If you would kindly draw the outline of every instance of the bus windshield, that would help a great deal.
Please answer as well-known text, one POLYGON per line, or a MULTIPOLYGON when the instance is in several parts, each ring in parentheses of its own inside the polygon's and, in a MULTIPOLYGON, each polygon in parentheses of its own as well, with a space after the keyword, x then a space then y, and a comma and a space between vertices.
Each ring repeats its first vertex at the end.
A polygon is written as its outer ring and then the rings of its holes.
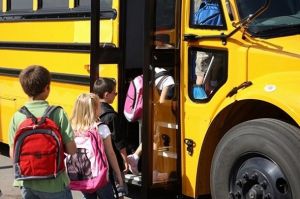
MULTIPOLYGON (((300 33, 300 4, 299 0, 271 0, 270 4, 266 11, 253 20, 248 26, 248 30, 253 36, 260 37, 275 37, 286 36, 300 33)), ((253 14, 266 2, 262 0, 236 0, 237 4, 239 13, 241 19, 244 19, 253 14)))

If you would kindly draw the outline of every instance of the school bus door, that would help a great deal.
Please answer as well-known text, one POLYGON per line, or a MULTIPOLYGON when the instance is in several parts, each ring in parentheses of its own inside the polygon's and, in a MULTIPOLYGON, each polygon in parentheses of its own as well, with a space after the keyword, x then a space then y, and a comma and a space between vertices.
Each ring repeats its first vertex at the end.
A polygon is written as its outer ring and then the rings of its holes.
POLYGON ((147 136, 143 140, 143 168, 142 168, 143 184, 147 186, 144 191, 149 193, 142 196, 149 198, 159 198, 174 197, 180 190, 179 186, 180 176, 180 145, 179 122, 179 67, 179 40, 180 22, 180 0, 156 0, 154 4, 155 14, 153 18, 155 23, 153 30, 153 34, 150 34, 150 40, 153 42, 150 48, 150 64, 144 68, 144 85, 146 93, 144 97, 143 127, 143 136, 147 136), (171 84, 169 88, 168 93, 164 101, 160 103, 161 87, 171 84), (155 78, 156 73, 164 70, 169 74, 155 78))

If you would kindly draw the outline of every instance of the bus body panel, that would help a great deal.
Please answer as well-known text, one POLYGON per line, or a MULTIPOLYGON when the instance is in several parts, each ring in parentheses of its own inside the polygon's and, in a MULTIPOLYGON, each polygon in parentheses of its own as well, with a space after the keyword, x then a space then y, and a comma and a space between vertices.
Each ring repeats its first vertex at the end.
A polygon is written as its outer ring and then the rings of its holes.
POLYGON ((300 71, 289 71, 287 72, 281 72, 269 74, 256 79, 252 81, 253 85, 239 92, 236 97, 236 100, 242 100, 251 99, 260 100, 272 104, 285 112, 292 117, 295 122, 299 125, 300 123, 300 106, 299 97, 300 93, 299 92, 300 71))
MULTIPOLYGON (((39 21, 5 22, 0 23, 1 28, 0 37, 2 42, 25 42, 58 43, 83 43, 85 44, 90 42, 90 20, 73 21, 67 20, 69 21, 51 21, 39 21)), ((117 43, 116 31, 113 31, 114 21, 109 19, 105 20, 100 20, 100 42, 107 43, 117 43)))
MULTIPOLYGON (((290 123, 299 125, 299 107, 297 87, 299 84, 299 69, 300 64, 299 47, 299 35, 290 36, 267 39, 250 37, 242 27, 242 30, 237 32, 227 39, 224 45, 219 39, 208 38, 192 41, 182 41, 181 56, 181 75, 183 83, 181 86, 182 91, 181 96, 182 107, 181 118, 182 124, 181 128, 182 136, 182 191, 184 195, 194 198, 198 196, 210 194, 210 170, 213 153, 218 143, 225 133, 232 127, 240 123, 251 119, 267 117, 278 118, 284 119, 290 123), (189 95, 189 63, 189 58, 188 49, 191 47, 202 49, 222 49, 228 51, 228 75, 226 83, 216 92, 212 98, 207 101, 198 102, 191 99, 189 95), (189 139, 194 141, 193 154, 189 154, 184 140, 189 139), (249 82, 249 85, 236 90, 232 95, 227 95, 245 82, 249 82), (256 108, 265 106, 265 109, 256 108)), ((221 1, 223 10, 225 17, 227 26, 227 30, 202 29, 194 28, 189 26, 190 8, 190 1, 184 1, 182 8, 184 11, 182 17, 182 35, 193 34, 199 36, 219 35, 223 32, 226 36, 235 29, 232 22, 238 22, 237 13, 234 2, 230 1, 233 8, 235 19, 230 21, 225 5, 226 1, 221 1)))

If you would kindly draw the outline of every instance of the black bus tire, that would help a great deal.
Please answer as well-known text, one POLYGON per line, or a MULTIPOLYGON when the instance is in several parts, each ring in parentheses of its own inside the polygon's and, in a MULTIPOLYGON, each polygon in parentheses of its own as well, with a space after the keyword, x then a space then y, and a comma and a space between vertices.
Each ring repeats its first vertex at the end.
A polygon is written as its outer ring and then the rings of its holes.
POLYGON ((300 152, 300 132, 299 128, 278 120, 272 119, 256 119, 239 124, 228 131, 221 140, 218 145, 214 154, 212 162, 210 179, 211 193, 213 199, 244 199, 248 198, 259 199, 300 199, 300 162, 299 158, 300 152))

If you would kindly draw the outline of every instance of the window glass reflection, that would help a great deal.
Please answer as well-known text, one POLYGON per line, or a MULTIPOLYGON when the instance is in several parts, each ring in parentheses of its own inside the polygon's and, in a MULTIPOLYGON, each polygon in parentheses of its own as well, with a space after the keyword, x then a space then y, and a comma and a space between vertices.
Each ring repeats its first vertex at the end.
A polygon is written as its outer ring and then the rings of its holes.
POLYGON ((175 19, 177 14, 176 9, 176 4, 179 3, 175 0, 156 0, 155 17, 155 37, 154 39, 156 48, 159 49, 168 49, 176 47, 177 43, 177 34, 175 30, 176 30, 176 23, 175 19))
MULTIPOLYGON (((112 0, 101 0, 100 2, 100 6, 101 10, 111 10, 112 8, 112 0)), ((90 9, 91 5, 91 0, 80 0, 79 3, 79 7, 86 7, 90 9)))
MULTIPOLYGON (((30 12, 33 8, 33 4, 32 0, 11 0, 11 9, 12 11, 21 10, 30 10, 30 12)), ((2 6, 2 3, 1 4, 2 6)))
POLYGON ((51 9, 56 9, 60 8, 61 9, 65 9, 69 8, 69 4, 68 0, 43 0, 42 7, 42 8, 51 9))
POLYGON ((213 51, 191 50, 190 53, 190 70, 189 68, 190 74, 189 78, 190 98, 197 100, 205 100, 209 98, 220 88, 222 84, 224 84, 227 78, 227 73, 226 54, 225 52, 213 51))
POLYGON ((191 10, 190 23, 192 26, 205 27, 214 27, 219 28, 224 26, 221 10, 220 2, 217 0, 191 0, 191 10))

